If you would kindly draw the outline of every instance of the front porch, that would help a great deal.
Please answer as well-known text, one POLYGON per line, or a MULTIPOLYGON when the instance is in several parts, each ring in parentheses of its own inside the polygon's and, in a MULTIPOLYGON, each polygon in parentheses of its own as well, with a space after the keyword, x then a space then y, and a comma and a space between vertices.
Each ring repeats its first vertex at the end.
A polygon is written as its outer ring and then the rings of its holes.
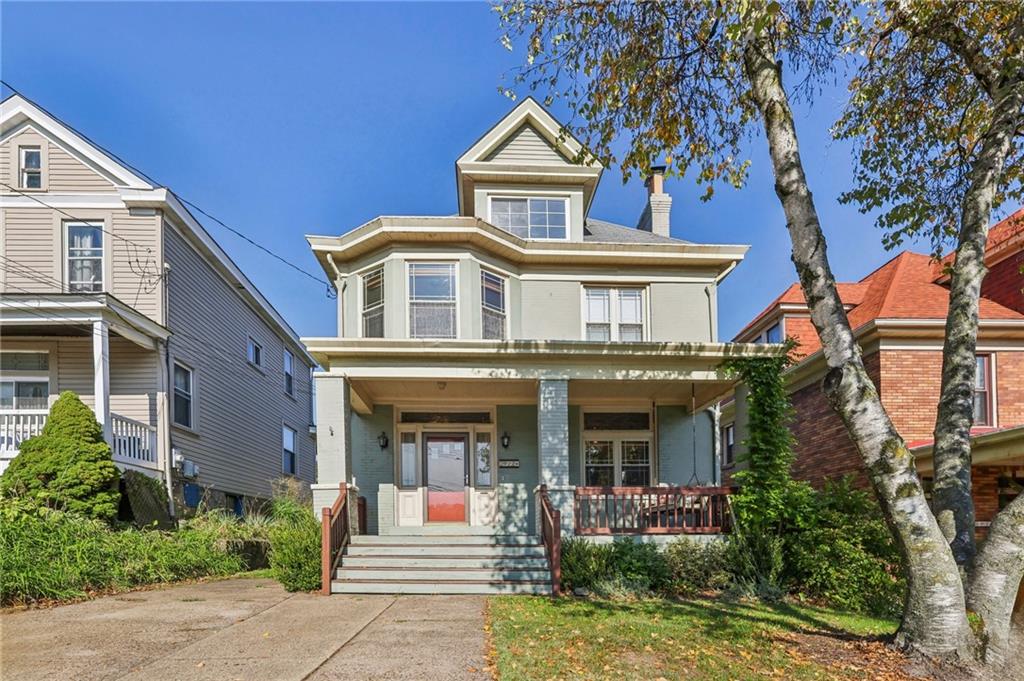
POLYGON ((3 376, 0 382, 0 473, 18 454, 22 442, 41 433, 51 406, 62 391, 72 390, 93 410, 112 449, 113 460, 122 468, 132 468, 156 475, 166 470, 166 457, 159 433, 166 392, 161 350, 169 332, 108 294, 4 294, 0 299, 0 330, 3 338, 2 361, 3 376))

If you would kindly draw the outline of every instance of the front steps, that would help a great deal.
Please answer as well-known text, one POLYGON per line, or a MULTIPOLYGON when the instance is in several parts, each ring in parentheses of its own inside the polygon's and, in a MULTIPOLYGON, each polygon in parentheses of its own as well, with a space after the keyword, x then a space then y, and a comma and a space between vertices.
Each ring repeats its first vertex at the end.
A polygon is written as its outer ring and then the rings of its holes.
POLYGON ((356 535, 346 549, 332 584, 332 593, 425 594, 551 594, 550 572, 543 546, 535 536, 523 535, 470 534, 460 532, 451 534, 397 535, 356 535))

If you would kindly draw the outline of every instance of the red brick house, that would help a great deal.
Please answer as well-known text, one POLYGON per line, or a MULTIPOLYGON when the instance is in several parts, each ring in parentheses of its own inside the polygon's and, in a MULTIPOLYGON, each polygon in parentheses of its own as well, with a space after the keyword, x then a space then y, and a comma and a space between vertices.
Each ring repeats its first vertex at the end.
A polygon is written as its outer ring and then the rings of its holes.
MULTIPOLYGON (((860 281, 839 284, 839 293, 864 354, 864 361, 895 424, 916 455, 918 470, 927 481, 932 469, 931 447, 940 383, 945 319, 948 303, 948 275, 944 264, 924 255, 904 251, 860 281)), ((1024 237, 1024 212, 1023 208, 991 229, 986 256, 989 272, 983 284, 980 312, 973 460, 973 480, 979 528, 986 527, 996 512, 1024 488, 1024 237)), ((867 485, 862 462, 839 419, 819 388, 825 372, 824 358, 799 285, 794 283, 738 334, 734 341, 779 342, 788 336, 797 342, 797 362, 786 375, 795 414, 792 429, 796 442, 795 475, 816 484, 851 473, 867 485)), ((722 466, 726 478, 731 471, 745 435, 745 408, 740 387, 739 399, 722 404, 722 466)))

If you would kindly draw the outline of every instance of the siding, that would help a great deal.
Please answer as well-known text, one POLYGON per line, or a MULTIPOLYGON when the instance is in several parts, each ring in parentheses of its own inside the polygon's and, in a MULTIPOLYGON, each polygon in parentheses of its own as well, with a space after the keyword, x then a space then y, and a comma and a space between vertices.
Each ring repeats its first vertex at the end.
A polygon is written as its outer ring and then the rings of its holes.
POLYGON ((710 312, 712 304, 704 290, 705 285, 697 283, 652 283, 649 288, 650 302, 650 332, 652 341, 712 341, 710 312))
POLYGON ((111 224, 105 227, 117 236, 104 235, 112 258, 110 270, 111 282, 108 287, 115 296, 141 313, 159 322, 163 322, 158 308, 162 289, 156 278, 163 272, 159 260, 159 246, 160 217, 156 215, 134 215, 125 210, 111 212, 111 224))
POLYGON ((22 267, 15 267, 7 260, 0 261, 0 270, 4 275, 4 290, 13 293, 57 291, 58 286, 50 279, 61 280, 62 276, 57 267, 60 244, 55 235, 53 210, 41 208, 5 208, 3 212, 3 256, 12 260, 22 267))
POLYGON ((117 189, 111 182, 57 145, 48 143, 49 160, 48 165, 49 179, 48 190, 52 192, 113 192, 117 189))
POLYGON ((687 408, 680 406, 659 406, 657 410, 658 470, 658 482, 673 485, 711 485, 714 477, 713 422, 711 415, 706 411, 697 413, 695 423, 687 413, 687 408))
POLYGON ((570 281, 522 281, 521 286, 521 293, 519 314, 521 319, 521 337, 525 339, 570 340, 581 338, 581 296, 579 283, 570 281))
MULTIPOLYGON (((122 338, 111 337, 109 341, 110 381, 110 409, 114 413, 152 425, 156 425, 156 389, 159 357, 156 352, 144 349, 122 338)), ((95 407, 92 345, 91 338, 59 339, 56 352, 57 370, 57 386, 51 386, 51 392, 70 390, 76 393, 90 407, 95 407)))
POLYGON ((174 228, 165 228, 165 255, 170 264, 168 325, 172 333, 169 345, 172 357, 195 369, 196 395, 196 433, 172 425, 172 445, 181 449, 182 455, 200 465, 199 484, 228 492, 259 496, 270 495, 272 481, 281 476, 281 423, 297 430, 298 477, 311 482, 315 474, 315 439, 308 434, 310 393, 308 370, 297 353, 295 357, 295 399, 284 394, 282 369, 284 342, 174 228), (249 335, 262 345, 263 371, 246 362, 246 346, 249 335))
POLYGON ((510 135, 490 154, 486 157, 484 161, 510 163, 552 163, 567 164, 568 162, 537 130, 528 124, 524 124, 510 135))

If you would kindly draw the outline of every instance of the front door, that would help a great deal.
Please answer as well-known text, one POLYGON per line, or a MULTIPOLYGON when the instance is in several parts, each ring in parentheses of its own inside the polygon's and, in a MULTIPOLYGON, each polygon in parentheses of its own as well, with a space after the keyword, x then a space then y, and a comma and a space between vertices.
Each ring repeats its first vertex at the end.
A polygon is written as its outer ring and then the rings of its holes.
POLYGON ((466 487, 468 483, 467 453, 468 449, 468 434, 424 434, 425 465, 427 493, 427 522, 466 522, 466 487))

